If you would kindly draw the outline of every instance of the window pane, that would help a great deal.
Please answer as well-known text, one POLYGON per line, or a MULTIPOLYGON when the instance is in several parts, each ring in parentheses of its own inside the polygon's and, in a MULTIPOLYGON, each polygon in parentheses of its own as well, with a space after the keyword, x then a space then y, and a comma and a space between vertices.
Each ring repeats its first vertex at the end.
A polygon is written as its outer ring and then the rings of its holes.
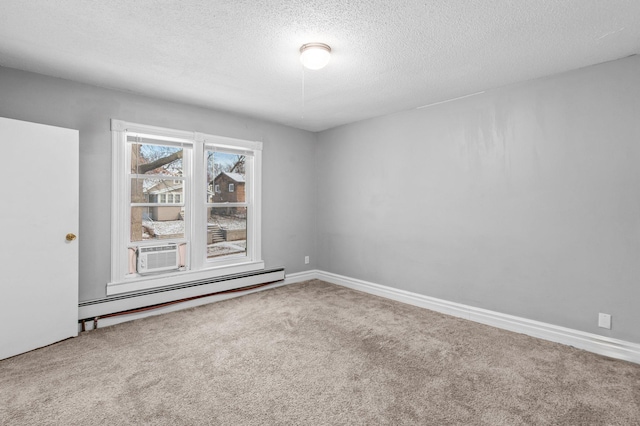
POLYGON ((227 153, 210 150, 205 150, 205 157, 207 160, 207 203, 222 202, 245 202, 245 166, 246 158, 244 155, 227 153))
POLYGON ((247 221, 247 207, 217 207, 207 209, 208 224, 207 231, 207 258, 216 258, 241 253, 246 255, 247 221))
POLYGON ((181 147, 147 144, 131 143, 131 173, 136 174, 156 174, 179 177, 183 175, 182 165, 183 148, 181 147))
POLYGON ((174 200, 173 194, 178 195, 182 201, 183 185, 183 181, 176 182, 172 179, 133 178, 132 177, 131 188, 131 203, 174 203, 168 199, 174 200))
POLYGON ((131 242, 159 239, 184 238, 185 230, 183 208, 179 206, 170 206, 166 207, 131 207, 131 242))

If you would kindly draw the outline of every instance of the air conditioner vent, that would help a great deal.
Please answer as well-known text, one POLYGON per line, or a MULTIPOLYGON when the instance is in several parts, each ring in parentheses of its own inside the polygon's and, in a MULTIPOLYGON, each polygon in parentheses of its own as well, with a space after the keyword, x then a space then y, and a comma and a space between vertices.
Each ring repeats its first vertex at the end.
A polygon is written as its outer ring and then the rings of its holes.
POLYGON ((179 257, 177 244, 172 243, 161 245, 140 247, 138 250, 137 263, 137 272, 141 274, 179 269, 179 257))

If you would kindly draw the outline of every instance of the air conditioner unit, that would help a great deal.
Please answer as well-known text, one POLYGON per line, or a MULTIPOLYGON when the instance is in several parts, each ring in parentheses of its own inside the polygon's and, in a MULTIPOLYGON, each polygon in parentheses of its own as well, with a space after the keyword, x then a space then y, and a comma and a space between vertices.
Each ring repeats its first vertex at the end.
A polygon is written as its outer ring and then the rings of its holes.
POLYGON ((138 248, 137 265, 137 273, 142 274, 171 270, 175 270, 179 268, 179 257, 177 244, 172 243, 162 245, 146 246, 138 248))

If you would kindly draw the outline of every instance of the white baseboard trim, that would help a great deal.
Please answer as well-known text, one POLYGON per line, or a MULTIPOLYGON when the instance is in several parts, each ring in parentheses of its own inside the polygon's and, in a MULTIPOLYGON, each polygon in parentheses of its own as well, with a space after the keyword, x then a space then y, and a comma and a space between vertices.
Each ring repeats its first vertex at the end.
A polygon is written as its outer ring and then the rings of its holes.
POLYGON ((291 284, 310 280, 319 278, 319 270, 311 270, 295 273, 285 275, 284 284, 291 284))
MULTIPOLYGON (((284 279, 285 275, 283 268, 273 270, 269 270, 264 273, 240 277, 223 281, 157 292, 149 294, 134 294, 129 297, 116 297, 80 303, 78 310, 78 320, 86 319, 85 330, 90 330, 94 328, 93 319, 97 317, 99 328, 133 320, 189 308, 232 298, 285 285, 284 279), (149 310, 110 317, 108 315, 114 313, 128 311, 147 306, 151 306, 193 297, 197 298, 149 310), (227 290, 245 287, 265 283, 272 283, 260 288, 230 293, 214 294, 227 290), (100 317, 107 314, 106 318, 100 317), (200 297, 208 294, 213 295, 200 297)), ((82 323, 77 327, 81 331, 82 323)))
MULTIPOLYGON (((290 274, 286 274, 284 281, 280 281, 261 288, 235 293, 222 294, 205 297, 167 306, 152 310, 124 315, 99 319, 98 327, 101 328, 146 317, 163 314, 202 305, 221 301, 253 293, 286 285, 318 278, 318 270, 311 270, 290 274)), ((85 323, 85 331, 91 330, 95 327, 91 318, 96 316, 127 309, 133 309, 141 305, 141 302, 119 301, 121 302, 105 303, 97 305, 79 308, 79 318, 89 318, 85 323)), ((169 300, 192 296, 193 290, 186 294, 183 290, 180 296, 174 295, 165 299, 169 300)), ((164 302, 164 299, 154 299, 151 301, 147 301, 148 304, 164 302)), ((79 331, 81 331, 81 324, 79 324, 79 331)), ((196 290, 200 292, 203 290, 196 290)))
POLYGON ((541 322, 435 298, 414 293, 340 275, 318 270, 304 272, 306 279, 317 279, 405 303, 480 323, 550 341, 567 345, 609 357, 632 362, 640 364, 640 344, 607 337, 546 323, 541 322))
MULTIPOLYGON (((98 328, 102 328, 125 322, 131 321, 151 316, 159 315, 163 314, 221 301, 238 297, 261 291, 267 290, 286 285, 286 283, 282 281, 259 288, 235 293, 230 293, 210 296, 183 302, 182 303, 170 305, 152 310, 135 313, 119 316, 104 318, 99 319, 98 328)), ((90 319, 85 322, 85 331, 89 331, 94 329, 93 325, 93 321, 90 319)), ((81 324, 78 324, 78 331, 81 332, 81 324)))

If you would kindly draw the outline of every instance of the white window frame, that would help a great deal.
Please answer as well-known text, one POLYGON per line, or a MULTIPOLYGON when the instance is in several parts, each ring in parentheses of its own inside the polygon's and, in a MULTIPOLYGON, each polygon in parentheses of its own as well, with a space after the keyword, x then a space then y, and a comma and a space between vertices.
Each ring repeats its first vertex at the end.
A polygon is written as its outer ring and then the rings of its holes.
POLYGON ((228 190, 229 193, 233 193, 235 189, 235 185, 233 183, 229 183, 228 190))
MULTIPOLYGON (((265 269, 261 254, 261 206, 262 142, 245 140, 152 126, 111 119, 112 143, 111 281, 107 284, 107 295, 140 291, 197 280, 265 269), (185 238, 172 240, 176 242, 187 242, 186 259, 187 269, 151 275, 128 274, 129 266, 130 188, 129 172, 127 162, 127 133, 137 133, 162 138, 179 139, 190 145, 190 154, 185 148, 184 157, 190 157, 185 162, 189 176, 181 176, 185 206, 189 202, 188 214, 185 218, 185 238), (206 259, 207 191, 205 149, 217 149, 244 152, 254 159, 248 163, 246 179, 249 209, 247 220, 247 254, 226 256, 212 259, 206 259)), ((151 242, 141 242, 139 246, 159 243, 155 240, 151 242)))

